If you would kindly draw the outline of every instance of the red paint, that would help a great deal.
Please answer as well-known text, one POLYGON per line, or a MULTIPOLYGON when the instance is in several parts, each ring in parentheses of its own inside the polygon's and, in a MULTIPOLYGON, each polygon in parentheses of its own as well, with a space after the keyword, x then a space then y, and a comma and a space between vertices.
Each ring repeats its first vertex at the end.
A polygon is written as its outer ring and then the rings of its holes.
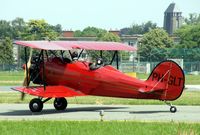
POLYGON ((86 96, 86 95, 79 91, 76 91, 71 88, 64 86, 47 86, 45 90, 43 86, 32 86, 27 88, 25 87, 18 87, 14 88, 15 90, 26 93, 32 95, 42 97, 52 97, 56 98, 57 96, 57 98, 61 97, 65 97, 82 96, 86 96))
MULTIPOLYGON (((49 95, 44 97, 55 97, 55 92, 58 97, 80 96, 80 92, 86 95, 104 96, 113 97, 129 98, 148 99, 171 100, 177 99, 182 93, 184 86, 184 75, 180 67, 175 63, 171 61, 166 61, 159 64, 153 71, 148 80, 144 81, 134 78, 130 77, 119 71, 111 66, 105 66, 95 70, 89 70, 89 63, 85 62, 76 61, 69 63, 64 64, 57 60, 53 60, 53 61, 45 63, 46 71, 45 69, 47 87, 50 86, 54 86, 54 90, 53 93, 51 88, 52 95, 48 94, 49 95), (65 91, 73 94, 64 94, 64 90, 65 91), (77 90, 78 94, 75 94, 77 90)), ((34 95, 36 95, 32 90, 23 89, 23 88, 16 89, 34 95)), ((40 91, 37 95, 44 96, 44 92, 42 93, 40 87, 40 91)), ((40 76, 42 77, 43 73, 41 68, 40 76)), ((47 92, 50 90, 47 88, 47 92)))
MULTIPOLYGON (((45 63, 45 80, 47 85, 45 90, 41 87, 34 88, 32 87, 27 88, 21 87, 15 88, 15 90, 34 95, 42 97, 66 97, 88 95, 115 97, 130 98, 147 99, 170 100, 174 100, 178 98, 182 93, 184 86, 185 80, 184 75, 182 70, 175 62, 171 61, 166 61, 162 62, 154 69, 149 78, 145 81, 130 77, 124 74, 111 66, 103 66, 95 70, 90 70, 89 63, 85 62, 75 61, 71 63, 62 63, 58 58, 54 58, 45 63)), ((76 48, 90 50, 124 50, 131 51, 136 50, 135 48, 121 43, 111 42, 95 42, 73 41, 16 41, 15 44, 29 47, 34 48, 46 50, 70 50, 76 48)), ((43 78, 43 68, 42 63, 40 67, 40 77, 43 78)))

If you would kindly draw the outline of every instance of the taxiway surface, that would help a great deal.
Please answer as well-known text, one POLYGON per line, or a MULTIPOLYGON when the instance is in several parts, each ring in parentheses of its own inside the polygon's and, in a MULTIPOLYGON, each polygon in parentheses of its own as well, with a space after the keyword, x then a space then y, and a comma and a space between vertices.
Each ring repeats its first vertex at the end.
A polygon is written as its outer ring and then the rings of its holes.
POLYGON ((45 104, 42 112, 38 113, 33 113, 29 110, 28 105, 29 104, 0 104, 0 119, 7 120, 100 120, 100 116, 99 113, 102 109, 104 111, 104 115, 103 119, 106 120, 126 120, 149 121, 164 121, 187 122, 200 122, 200 106, 176 106, 178 110, 176 113, 172 113, 169 111, 169 107, 165 105, 73 105, 69 104, 67 110, 63 111, 56 111, 51 104, 45 104))

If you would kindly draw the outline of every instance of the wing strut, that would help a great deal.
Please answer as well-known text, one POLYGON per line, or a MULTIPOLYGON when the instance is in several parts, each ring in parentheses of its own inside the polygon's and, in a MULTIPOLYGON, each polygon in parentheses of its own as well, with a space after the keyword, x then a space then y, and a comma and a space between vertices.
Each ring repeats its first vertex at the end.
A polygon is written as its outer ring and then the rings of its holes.
POLYGON ((112 64, 116 56, 116 65, 118 70, 119 68, 119 60, 118 51, 115 51, 113 55, 112 59, 110 63, 110 66, 112 64))
POLYGON ((100 50, 100 57, 103 58, 103 52, 104 51, 100 50))
MULTIPOLYGON (((25 56, 25 61, 26 69, 25 67, 26 73, 26 79, 27 83, 26 84, 28 84, 28 73, 27 62, 28 64, 27 55, 27 47, 24 48, 25 56)), ((27 85, 27 86, 28 86, 29 85, 27 85)))
POLYGON ((85 49, 82 49, 78 56, 78 60, 79 59, 84 50, 85 49))
POLYGON ((43 80, 44 92, 46 89, 46 84, 45 71, 45 67, 44 54, 44 50, 42 50, 42 54, 43 68, 43 80))
POLYGON ((111 66, 114 60, 116 55, 116 50, 113 55, 112 59, 110 63, 111 66))
POLYGON ((117 69, 119 69, 119 60, 118 51, 116 51, 116 59, 117 69))
POLYGON ((67 52, 69 52, 71 59, 72 61, 73 59, 72 54, 70 50, 67 52))

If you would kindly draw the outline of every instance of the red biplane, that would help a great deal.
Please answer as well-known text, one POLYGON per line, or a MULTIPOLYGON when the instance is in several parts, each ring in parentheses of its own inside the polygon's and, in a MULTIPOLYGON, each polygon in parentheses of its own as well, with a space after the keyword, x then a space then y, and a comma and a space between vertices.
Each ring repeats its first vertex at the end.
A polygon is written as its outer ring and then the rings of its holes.
MULTIPOLYGON (((44 103, 52 98, 55 98, 54 103, 55 110, 65 110, 68 104, 66 98, 64 97, 84 96, 88 95, 101 96, 125 98, 150 99, 157 99, 165 102, 175 100, 181 96, 184 88, 185 79, 184 74, 179 65, 172 61, 167 60, 160 63, 155 67, 147 80, 143 81, 126 75, 118 70, 118 51, 122 50, 129 51, 135 51, 135 48, 121 43, 111 42, 100 42, 56 41, 16 41, 15 44, 24 46, 25 54, 25 66, 24 66, 26 75, 23 87, 16 87, 12 89, 22 92, 22 99, 25 93, 39 97, 31 100, 29 104, 29 107, 32 112, 40 112, 43 108, 44 103), (84 50, 96 50, 100 51, 100 56, 94 64, 86 61, 80 61, 79 59, 83 51, 84 50), (101 58, 104 50, 114 51, 115 52, 111 61, 110 64, 105 64, 101 58), (29 47, 41 51, 34 57, 27 57, 27 47, 29 47), (82 49, 78 55, 73 55, 71 51, 73 49, 82 49), (111 66, 112 62, 116 59, 117 61, 117 69, 111 66), (69 52, 71 58, 66 58, 64 55, 65 52, 69 52), (55 54, 54 50, 60 51, 60 55, 55 54), (36 86, 29 86, 30 82, 34 84, 39 84, 36 86), (76 60, 74 60, 74 56, 76 56, 76 60)), ((176 112, 176 107, 169 104, 171 112, 176 112)))

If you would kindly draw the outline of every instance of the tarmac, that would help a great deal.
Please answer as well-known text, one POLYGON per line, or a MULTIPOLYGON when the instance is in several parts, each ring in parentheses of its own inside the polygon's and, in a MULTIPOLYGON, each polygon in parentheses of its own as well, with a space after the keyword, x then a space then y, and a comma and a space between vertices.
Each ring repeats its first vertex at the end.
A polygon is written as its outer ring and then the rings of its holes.
POLYGON ((177 122, 195 122, 200 123, 200 106, 176 106, 177 108, 177 112, 172 114, 169 110, 169 106, 165 105, 79 105, 69 104, 67 109, 64 111, 56 111, 53 106, 52 104, 44 104, 44 108, 43 108, 42 112, 36 113, 32 113, 29 109, 28 104, 0 104, 0 119, 3 120, 70 120, 87 121, 85 120, 99 121, 101 120, 100 113, 103 109, 104 114, 103 119, 105 121, 115 120, 126 121, 134 120, 132 121, 151 121, 172 122, 170 121, 177 122))
MULTIPOLYGON (((104 113, 103 120, 107 121, 108 120, 115 120, 126 121, 130 120, 139 121, 160 121, 167 122, 165 121, 184 122, 196 122, 200 123, 200 106, 177 106, 177 113, 172 113, 169 111, 170 107, 164 104, 162 105, 79 105, 69 104, 67 110, 63 111, 56 111, 52 104, 44 104, 43 112, 37 113, 32 113, 29 109, 28 104, 0 104, 0 120, 76 120, 80 121, 85 120, 93 120, 97 121, 102 119, 99 114, 103 109, 104 113)), ((200 85, 186 85, 186 91, 200 91, 200 85)), ((1 86, 0 89, 1 92, 15 92, 9 88, 14 86, 1 86)))

